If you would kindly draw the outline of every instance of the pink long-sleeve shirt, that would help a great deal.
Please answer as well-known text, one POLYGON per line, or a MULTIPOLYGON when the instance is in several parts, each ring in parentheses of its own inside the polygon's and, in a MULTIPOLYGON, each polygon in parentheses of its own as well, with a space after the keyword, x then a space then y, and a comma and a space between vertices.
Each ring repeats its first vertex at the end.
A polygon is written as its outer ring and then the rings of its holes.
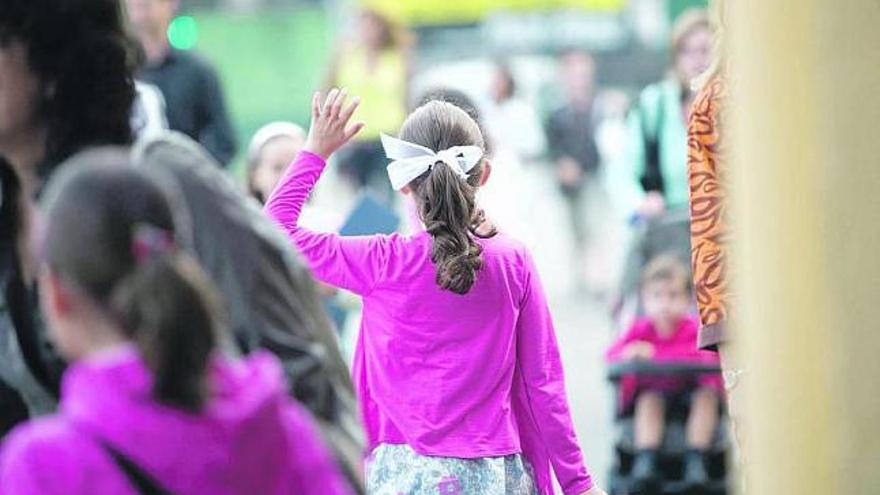
POLYGON ((464 296, 440 289, 435 282, 436 270, 431 260, 432 237, 424 231, 411 236, 387 235, 348 237, 311 231, 298 225, 299 213, 326 166, 324 160, 315 154, 301 151, 265 205, 265 211, 284 228, 319 280, 355 292, 363 297, 363 315, 352 373, 371 450, 381 443, 407 444, 422 455, 475 458, 521 453, 532 463, 541 493, 552 493, 549 463, 566 495, 581 493, 593 487, 570 418, 561 363, 551 317, 537 272, 526 248, 502 234, 476 241, 483 246, 483 266, 472 289, 464 296))

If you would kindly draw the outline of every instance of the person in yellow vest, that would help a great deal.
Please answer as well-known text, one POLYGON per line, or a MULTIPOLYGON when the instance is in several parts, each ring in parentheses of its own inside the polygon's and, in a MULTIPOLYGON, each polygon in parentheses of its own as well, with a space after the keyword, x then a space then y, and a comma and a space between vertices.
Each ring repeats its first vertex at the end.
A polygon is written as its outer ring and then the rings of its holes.
POLYGON ((332 63, 326 83, 327 87, 345 87, 350 94, 358 94, 361 98, 358 120, 367 123, 359 134, 339 155, 340 172, 359 189, 367 187, 390 199, 391 191, 384 173, 387 162, 379 139, 380 133, 395 134, 406 116, 409 72, 408 51, 410 36, 408 32, 377 11, 366 9, 359 14, 357 34, 353 39, 343 41, 332 63))

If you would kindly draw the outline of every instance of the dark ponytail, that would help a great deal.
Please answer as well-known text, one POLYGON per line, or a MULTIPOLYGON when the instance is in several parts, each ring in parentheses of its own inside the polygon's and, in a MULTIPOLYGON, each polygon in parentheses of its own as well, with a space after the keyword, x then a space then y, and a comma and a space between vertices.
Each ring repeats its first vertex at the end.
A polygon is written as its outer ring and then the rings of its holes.
POLYGON ((201 408, 207 398, 206 371, 210 355, 215 345, 215 305, 210 294, 209 285, 197 264, 185 254, 154 254, 152 259, 145 260, 116 289, 110 301, 110 309, 118 319, 122 328, 140 349, 143 359, 154 374, 153 392, 157 400, 183 409, 195 411, 201 408))
MULTIPOLYGON (((417 199, 420 215, 427 231, 433 237, 432 258, 437 270, 436 283, 443 289, 459 294, 467 294, 476 281, 477 272, 482 268, 482 249, 474 237, 492 237, 495 233, 494 229, 486 234, 480 234, 478 230, 485 220, 484 212, 476 205, 476 193, 483 170, 482 164, 475 167, 470 171, 467 180, 463 180, 448 166, 439 161, 428 171, 410 184, 417 199)), ((431 101, 415 110, 407 119, 400 132, 401 139, 439 151, 455 146, 473 145, 485 149, 484 141, 478 125, 465 111, 452 104, 439 101, 431 101)))
POLYGON ((132 168, 126 151, 105 149, 79 155, 62 168, 51 183, 45 197, 47 221, 45 243, 46 260, 50 268, 90 297, 114 319, 125 336, 135 342, 154 377, 153 394, 158 401, 189 411, 198 411, 206 401, 208 390, 206 376, 209 359, 216 343, 217 307, 214 294, 203 273, 194 260, 181 251, 182 233, 178 231, 172 204, 159 182, 146 171, 132 168))

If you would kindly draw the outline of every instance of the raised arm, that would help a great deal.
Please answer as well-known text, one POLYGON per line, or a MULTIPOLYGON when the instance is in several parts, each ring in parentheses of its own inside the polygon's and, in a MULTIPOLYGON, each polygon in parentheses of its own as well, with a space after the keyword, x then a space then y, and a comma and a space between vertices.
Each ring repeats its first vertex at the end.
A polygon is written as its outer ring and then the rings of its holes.
POLYGON ((379 236, 344 237, 334 233, 321 233, 312 231, 297 224, 303 207, 326 166, 326 159, 360 130, 364 124, 359 123, 347 126, 358 104, 357 98, 344 108, 346 92, 332 89, 322 105, 319 92, 313 97, 312 123, 306 144, 268 199, 263 211, 284 229, 293 243, 306 259, 315 276, 323 282, 363 295, 370 292, 384 271, 393 243, 393 237, 379 236))

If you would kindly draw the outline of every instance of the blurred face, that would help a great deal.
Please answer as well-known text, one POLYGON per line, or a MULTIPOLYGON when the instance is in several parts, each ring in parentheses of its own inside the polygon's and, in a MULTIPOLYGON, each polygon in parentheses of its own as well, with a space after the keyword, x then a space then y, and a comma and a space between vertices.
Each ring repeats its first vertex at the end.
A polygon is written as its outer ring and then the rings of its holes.
POLYGON ((374 49, 381 48, 385 40, 385 27, 381 21, 374 15, 370 13, 365 13, 360 16, 359 30, 361 41, 369 47, 374 49))
POLYGON ((173 18, 178 5, 178 0, 126 0, 130 23, 139 36, 164 36, 168 26, 173 18))
POLYGON ((698 28, 691 31, 682 41, 675 59, 675 69, 680 81, 686 84, 701 74, 708 68, 711 61, 712 53, 713 36, 711 31, 706 28, 698 28))
POLYGON ((83 326, 78 325, 80 313, 77 309, 82 302, 57 275, 45 267, 40 277, 39 290, 41 309, 49 328, 49 336, 52 342, 64 358, 72 361, 82 357, 85 353, 79 333, 79 329, 83 326))
POLYGON ((642 298, 646 316, 661 327, 672 327, 687 314, 690 302, 689 295, 682 281, 670 280, 655 280, 647 283, 642 290, 642 298))
POLYGON ((253 185, 255 190, 266 200, 272 192, 297 154, 302 148, 304 144, 302 140, 289 137, 276 137, 265 144, 261 151, 259 163, 253 173, 253 185))
POLYGON ((502 102, 508 99, 512 96, 512 90, 510 81, 507 73, 503 70, 499 69, 495 71, 490 88, 492 98, 497 102, 502 102))
POLYGON ((566 91, 570 99, 577 99, 589 96, 593 90, 595 67, 593 60, 590 56, 584 53, 568 54, 563 60, 562 73, 563 83, 566 91))
POLYGON ((9 146, 23 140, 27 140, 29 135, 37 132, 40 126, 37 120, 36 110, 40 88, 40 83, 36 75, 28 65, 26 49, 24 43, 13 40, 7 44, 0 43, 0 154, 8 153, 9 146))

